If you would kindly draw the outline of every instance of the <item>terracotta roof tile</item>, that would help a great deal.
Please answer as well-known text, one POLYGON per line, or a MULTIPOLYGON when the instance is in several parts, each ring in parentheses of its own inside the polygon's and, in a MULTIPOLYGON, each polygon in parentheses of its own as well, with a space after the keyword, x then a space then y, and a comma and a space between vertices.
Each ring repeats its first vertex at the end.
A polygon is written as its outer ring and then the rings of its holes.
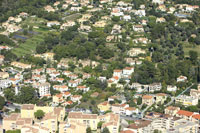
POLYGON ((188 116, 188 117, 193 115, 193 112, 182 110, 180 110, 176 113, 179 115, 181 115, 188 116))
POLYGON ((141 98, 144 99, 152 99, 153 97, 149 95, 145 95, 141 98))
POLYGON ((191 116, 196 119, 200 120, 200 114, 196 114, 196 115, 191 116))

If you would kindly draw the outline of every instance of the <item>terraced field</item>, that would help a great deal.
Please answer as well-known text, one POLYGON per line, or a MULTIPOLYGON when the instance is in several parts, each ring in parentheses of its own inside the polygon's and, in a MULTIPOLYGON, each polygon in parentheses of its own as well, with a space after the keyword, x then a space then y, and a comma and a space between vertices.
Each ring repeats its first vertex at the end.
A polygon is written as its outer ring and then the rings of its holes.
POLYGON ((44 38, 44 33, 39 33, 41 34, 38 34, 31 38, 26 40, 26 42, 24 43, 19 44, 19 46, 13 49, 12 52, 18 56, 19 57, 23 56, 27 54, 31 54, 35 53, 36 48, 39 43, 40 45, 41 40, 42 42, 44 38))

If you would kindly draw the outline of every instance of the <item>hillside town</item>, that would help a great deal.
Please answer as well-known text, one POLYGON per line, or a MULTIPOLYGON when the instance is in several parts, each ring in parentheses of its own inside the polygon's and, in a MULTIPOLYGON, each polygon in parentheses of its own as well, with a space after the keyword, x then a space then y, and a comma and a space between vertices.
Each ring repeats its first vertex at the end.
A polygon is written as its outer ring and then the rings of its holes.
POLYGON ((200 22, 200 2, 193 0, 189 3, 184 0, 154 0, 150 1, 138 0, 83 0, 79 1, 75 0, 44 0, 45 2, 35 2, 27 4, 24 0, 22 7, 17 7, 15 14, 7 8, 4 16, 0 14, 0 133, 200 133, 200 22))

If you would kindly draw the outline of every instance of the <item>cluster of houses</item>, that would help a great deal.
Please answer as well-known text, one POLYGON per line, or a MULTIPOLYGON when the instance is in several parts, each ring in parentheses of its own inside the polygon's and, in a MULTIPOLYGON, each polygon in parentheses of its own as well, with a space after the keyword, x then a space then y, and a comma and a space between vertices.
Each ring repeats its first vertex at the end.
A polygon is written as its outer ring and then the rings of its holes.
POLYGON ((13 113, 10 115, 3 118, 1 129, 2 132, 10 130, 15 130, 19 129, 22 133, 29 132, 33 133, 33 132, 37 133, 41 132, 42 133, 52 133, 56 132, 65 133, 86 133, 86 130, 89 126, 92 130, 96 130, 98 129, 98 125, 101 121, 102 123, 101 130, 103 130, 106 126, 110 132, 118 132, 120 124, 120 116, 116 114, 110 113, 104 115, 90 114, 85 114, 81 112, 69 112, 68 117, 67 115, 67 120, 64 120, 65 116, 65 108, 61 107, 39 106, 31 104, 23 104, 21 108, 20 113, 13 113), (36 118, 34 113, 38 111, 42 111, 44 112, 44 116, 40 119, 36 118))
MULTIPOLYGON (((130 89, 137 90, 133 100, 136 104, 138 98, 142 98, 142 105, 146 105, 149 107, 155 104, 157 105, 164 104, 167 99, 171 95, 163 93, 151 94, 162 90, 162 83, 154 83, 147 85, 136 83, 129 84, 131 77, 134 72, 134 66, 142 64, 143 56, 149 52, 145 49, 136 47, 131 49, 126 53, 128 57, 124 59, 129 66, 122 69, 115 69, 111 78, 101 77, 96 77, 89 73, 68 71, 69 66, 69 62, 73 62, 77 67, 83 67, 90 66, 93 68, 97 67, 100 63, 96 61, 86 60, 62 59, 58 62, 56 67, 35 68, 34 65, 15 61, 10 63, 11 72, 4 69, 0 72, 0 95, 6 88, 10 87, 14 89, 16 96, 23 86, 30 86, 34 88, 36 93, 40 98, 45 97, 52 97, 51 107, 47 106, 41 107, 30 104, 24 104, 21 108, 21 113, 14 113, 4 118, 2 127, 0 129, 9 130, 21 129, 21 132, 39 132, 46 133, 58 131, 62 133, 86 133, 87 126, 94 130, 98 129, 98 123, 102 122, 101 130, 107 127, 111 133, 118 133, 120 125, 124 125, 121 128, 121 133, 133 133, 137 132, 141 133, 154 132, 155 129, 165 133, 176 133, 183 132, 188 133, 190 132, 195 133, 199 132, 200 116, 198 112, 190 112, 185 110, 181 110, 179 107, 171 106, 166 107, 164 113, 151 112, 147 112, 144 118, 137 120, 130 124, 125 122, 125 125, 119 117, 124 116, 130 117, 134 115, 140 114, 142 110, 127 104, 129 102, 118 96, 111 96, 106 100, 97 105, 99 111, 106 114, 102 115, 92 114, 86 114, 82 112, 69 112, 66 122, 64 119, 65 115, 65 107, 76 103, 80 104, 83 97, 82 93, 87 93, 92 90, 86 83, 89 78, 93 77, 107 83, 109 87, 124 88, 127 84, 130 89), (40 120, 36 119, 33 114, 38 110, 45 112, 45 116, 40 120), (27 78, 23 75, 28 72, 24 70, 29 70, 31 76, 27 78), (54 95, 50 95, 52 90, 59 92, 54 95), (116 100, 120 100, 122 103, 115 103, 116 100), (105 113, 110 110, 113 113, 105 113), (55 106, 63 106, 61 107, 53 107, 55 106)), ((93 1, 87 0, 76 1, 72 0, 66 0, 62 2, 57 1, 51 5, 44 6, 44 10, 48 12, 57 12, 61 9, 73 13, 78 13, 86 9, 88 10, 83 13, 75 20, 52 21, 47 21, 46 26, 50 29, 55 27, 61 30, 65 30, 69 27, 79 25, 78 31, 82 33, 87 34, 95 29, 103 29, 110 25, 113 17, 120 18, 121 21, 130 22, 131 31, 135 36, 127 35, 124 39, 122 36, 127 27, 119 23, 112 24, 111 29, 105 38, 108 44, 125 39, 135 44, 145 46, 152 41, 143 34, 148 31, 147 25, 149 20, 146 17, 147 14, 145 5, 140 5, 138 9, 134 9, 132 3, 122 1, 114 2, 111 0, 101 0, 98 7, 93 6, 93 1), (105 9, 109 12, 107 15, 101 16, 92 21, 94 12, 101 11, 105 9), (140 18, 138 22, 134 22, 133 18, 140 18)), ((181 23, 190 22, 185 16, 199 9, 199 5, 178 4, 169 6, 165 6, 166 0, 152 0, 151 2, 157 5, 156 11, 166 12, 168 14, 173 14, 179 18, 181 23)), ((0 25, 6 35, 19 31, 21 28, 21 22, 26 18, 30 16, 27 13, 23 12, 14 17, 9 17, 7 21, 0 25)), ((195 106, 199 104, 200 94, 200 84, 197 89, 191 89, 189 95, 181 95, 174 98, 175 103, 187 106, 195 106)), ((35 54, 34 57, 43 58, 44 60, 54 62, 54 53, 48 52, 41 54, 35 54)), ((172 85, 167 85, 167 91, 173 93, 179 90, 178 86, 172 85)), ((181 76, 177 78, 177 83, 183 82, 187 82, 187 76, 181 76)), ((164 23, 167 21, 162 17, 156 17, 155 23, 164 23)), ((11 47, 4 45, 0 45, 0 50, 10 50, 11 47)), ((0 65, 3 65, 5 57, 0 54, 0 65)), ((97 98, 100 93, 94 92, 90 97, 97 98)))
POLYGON ((20 22, 22 22, 24 18, 26 18, 30 15, 26 14, 28 13, 22 12, 21 13, 14 17, 10 16, 12 17, 9 17, 7 21, 2 23, 0 27, 1 28, 5 29, 5 30, 4 34, 9 35, 11 33, 13 33, 19 31, 21 29, 20 22))
POLYGON ((122 100, 122 103, 120 104, 117 103, 113 104, 110 103, 114 102, 117 98, 118 100, 121 99, 119 96, 112 96, 108 98, 108 100, 101 103, 97 105, 97 106, 101 113, 102 112, 111 111, 115 114, 118 114, 122 116, 131 116, 139 113, 139 109, 134 107, 130 107, 129 104, 125 103, 127 102, 122 100))
POLYGON ((121 133, 126 133, 145 132, 153 132, 156 130, 160 132, 167 133, 183 133, 181 132, 188 133, 195 133, 199 132, 200 113, 189 112, 189 111, 182 110, 181 111, 179 107, 170 106, 166 108, 165 109, 165 113, 151 112, 147 112, 147 113, 144 118, 145 119, 142 119, 134 121, 135 122, 131 124, 127 124, 122 130, 121 133))

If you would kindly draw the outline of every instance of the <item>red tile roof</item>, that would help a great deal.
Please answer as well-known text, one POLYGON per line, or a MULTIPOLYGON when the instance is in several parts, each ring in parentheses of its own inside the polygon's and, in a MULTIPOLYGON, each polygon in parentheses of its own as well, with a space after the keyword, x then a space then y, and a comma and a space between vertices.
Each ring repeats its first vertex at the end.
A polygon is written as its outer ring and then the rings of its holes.
POLYGON ((191 116, 196 119, 200 120, 200 114, 196 114, 196 115, 191 116))
POLYGON ((134 133, 134 131, 128 130, 124 131, 119 132, 121 133, 134 133))
POLYGON ((188 117, 193 115, 193 112, 182 110, 180 110, 176 113, 179 115, 181 115, 188 116, 188 117))

